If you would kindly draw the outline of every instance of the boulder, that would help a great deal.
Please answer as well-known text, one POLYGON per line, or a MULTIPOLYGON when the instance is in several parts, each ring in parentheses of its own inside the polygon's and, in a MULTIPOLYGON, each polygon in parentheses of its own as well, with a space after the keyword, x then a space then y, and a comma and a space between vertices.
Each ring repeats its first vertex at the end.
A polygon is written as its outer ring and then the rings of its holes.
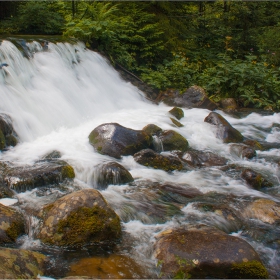
POLYGON ((47 264, 48 260, 46 256, 40 253, 35 252, 21 249, 16 249, 0 248, 0 279, 37 279, 38 275, 43 275, 47 264))
POLYGON ((268 199, 262 198, 261 198, 254 201, 247 206, 243 209, 242 214, 246 219, 257 219, 265 223, 271 224, 275 224, 276 225, 280 223, 280 203, 268 199))
POLYGON ((272 187, 273 185, 273 184, 264 178, 263 175, 251 169, 247 168, 248 169, 244 169, 241 174, 241 178, 245 180, 248 185, 255 189, 260 190, 261 188, 272 187))
POLYGON ((17 238, 21 235, 25 233, 24 222, 24 220, 23 215, 14 209, 0 204, 0 244, 6 243, 10 243, 15 242, 17 238))
POLYGON ((208 98, 206 94, 204 89, 200 87, 195 85, 196 86, 192 86, 185 91, 181 94, 179 90, 170 89, 162 93, 160 97, 160 101, 162 101, 166 104, 170 106, 176 106, 186 108, 202 108, 212 110, 217 109, 217 105, 208 98))
POLYGON ((235 156, 242 158, 245 158, 250 159, 256 156, 256 152, 255 149, 249 146, 242 144, 231 144, 230 147, 230 153, 235 156))
POLYGON ((184 112, 181 108, 175 107, 169 111, 169 113, 179 120, 184 117, 184 112))
POLYGON ((216 126, 217 130, 216 133, 216 137, 220 139, 225 143, 232 143, 230 142, 236 143, 241 142, 243 141, 243 137, 241 133, 230 125, 221 115, 215 112, 211 112, 204 120, 204 122, 206 122, 216 126))
POLYGON ((188 226, 166 230, 156 237, 155 252, 155 256, 161 265, 161 278, 206 278, 242 278, 261 279, 268 278, 268 274, 266 269, 263 265, 258 255, 252 247, 247 242, 240 238, 228 235, 217 229, 203 225, 190 225, 188 226))
POLYGON ((165 151, 171 151, 176 150, 184 152, 188 150, 189 146, 189 144, 187 140, 180 134, 175 131, 171 130, 166 130, 168 131, 164 131, 159 137, 160 141, 161 140, 164 152, 165 151))
POLYGON ((142 149, 150 148, 152 144, 152 137, 143 131, 139 130, 135 130, 128 128, 122 126, 116 123, 107 123, 101 125, 97 127, 90 133, 89 137, 89 141, 92 146, 101 154, 107 155, 118 159, 125 155, 132 155, 142 149))
POLYGON ((145 166, 150 167, 152 167, 156 169, 161 169, 165 171, 181 170, 183 167, 182 163, 177 157, 171 156, 162 155, 153 151, 154 150, 148 149, 144 149, 134 155, 134 160, 138 163, 145 166))
POLYGON ((109 162, 107 163, 97 167, 96 172, 95 171, 96 176, 95 180, 97 184, 100 188, 104 188, 111 184, 114 185, 119 185, 128 183, 133 181, 134 180, 132 176, 127 169, 126 170, 123 166, 116 162, 109 162))
POLYGON ((73 179, 75 176, 74 169, 64 161, 45 161, 36 163, 32 166, 20 166, 8 167, 3 174, 3 179, 7 186, 17 192, 24 192, 35 188, 49 185, 58 184, 62 182, 67 179, 73 179))
POLYGON ((210 166, 222 166, 227 164, 227 159, 217 155, 211 152, 206 152, 195 150, 189 150, 182 156, 182 160, 186 162, 190 165, 195 167, 210 166))
POLYGON ((0 114, 0 151, 4 149, 9 146, 14 146, 17 144, 18 140, 17 141, 17 136, 13 128, 12 121, 10 117, 8 115, 4 114, 0 114))
POLYGON ((149 124, 145 126, 142 130, 143 131, 147 134, 151 136, 157 135, 157 136, 164 131, 159 127, 157 125, 151 124, 149 124))
POLYGON ((220 102, 219 101, 221 108, 227 112, 231 112, 236 110, 237 108, 238 110, 238 106, 234 98, 226 98, 222 99, 220 102))
POLYGON ((120 220, 116 213, 112 210, 99 192, 93 189, 85 189, 69 194, 59 199, 55 202, 44 207, 40 214, 43 220, 42 226, 37 237, 41 239, 45 244, 60 246, 79 247, 90 244, 110 243, 121 237, 121 229, 120 220))

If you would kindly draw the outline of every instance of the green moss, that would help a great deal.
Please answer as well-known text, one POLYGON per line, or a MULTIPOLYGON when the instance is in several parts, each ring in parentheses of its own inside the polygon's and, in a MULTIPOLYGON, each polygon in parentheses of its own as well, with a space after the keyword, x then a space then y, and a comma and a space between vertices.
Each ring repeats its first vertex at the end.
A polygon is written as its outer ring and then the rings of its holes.
POLYGON ((187 151, 189 147, 188 141, 181 135, 175 131, 169 130, 164 133, 161 138, 163 146, 163 149, 166 151, 179 150, 183 152, 187 151))
POLYGON ((62 175, 63 180, 64 179, 69 178, 67 179, 71 179, 75 178, 75 173, 73 167, 69 165, 65 165, 67 166, 63 166, 61 171, 62 175))
POLYGON ((6 145, 9 146, 13 146, 13 147, 17 145, 18 141, 15 136, 11 135, 7 135, 9 136, 6 136, 6 145))
POLYGON ((7 230, 6 233, 11 240, 14 241, 17 239, 20 234, 24 233, 24 225, 22 221, 13 221, 10 226, 7 230))
POLYGON ((59 237, 55 242, 50 238, 43 240, 46 243, 56 244, 62 246, 80 246, 89 243, 94 243, 104 241, 110 241, 113 239, 119 238, 121 233, 121 229, 119 217, 111 210, 104 210, 98 206, 92 208, 84 207, 72 212, 67 218, 59 221, 57 227, 57 233, 59 237))
POLYGON ((233 264, 230 271, 230 278, 239 279, 268 279, 268 273, 266 269, 261 262, 255 260, 253 261, 246 262, 235 264, 233 264))
POLYGON ((182 109, 177 107, 175 107, 168 112, 174 116, 179 120, 184 117, 184 113, 182 109))
POLYGON ((6 144, 5 138, 3 133, 1 129, 0 131, 0 150, 3 150, 5 148, 6 144))

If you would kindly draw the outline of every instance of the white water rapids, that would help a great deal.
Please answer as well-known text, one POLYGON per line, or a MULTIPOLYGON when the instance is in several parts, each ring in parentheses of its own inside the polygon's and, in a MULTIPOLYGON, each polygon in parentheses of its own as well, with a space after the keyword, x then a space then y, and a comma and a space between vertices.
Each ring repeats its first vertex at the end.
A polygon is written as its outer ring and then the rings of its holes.
MULTIPOLYGON (((125 156, 120 161, 97 153, 89 143, 88 136, 93 129, 103 123, 114 122, 133 129, 141 129, 148 124, 155 124, 162 128, 175 130, 185 137, 192 148, 210 151, 227 158, 231 163, 235 163, 268 173, 279 181, 279 167, 277 163, 266 159, 271 156, 280 158, 280 150, 274 149, 264 152, 258 151, 258 156, 252 160, 238 159, 230 154, 228 145, 216 138, 214 128, 203 120, 211 111, 204 109, 184 109, 185 116, 179 121, 185 126, 181 128, 174 127, 168 112, 171 108, 163 104, 156 105, 145 99, 144 94, 131 84, 122 80, 117 72, 99 54, 89 50, 81 43, 74 44, 64 43, 49 43, 48 51, 44 51, 39 43, 35 42, 26 43, 33 57, 25 58, 15 45, 9 41, 3 40, 0 46, 0 63, 6 63, 10 66, 0 69, 0 113, 5 113, 12 118, 14 128, 20 139, 19 145, 0 154, 0 161, 9 161, 15 164, 32 164, 55 149, 62 154, 62 159, 68 162, 74 168, 76 176, 75 180, 82 188, 95 188, 94 169, 98 164, 108 161, 117 161, 129 170, 135 180, 149 180, 162 183, 169 182, 180 184, 187 184, 198 189, 205 194, 212 192, 223 194, 231 193, 236 196, 264 197, 279 202, 279 185, 274 187, 274 195, 249 188, 241 178, 232 177, 216 168, 197 169, 186 172, 175 171, 170 173, 145 167, 135 162, 132 156, 125 156)), ((165 228, 187 222, 189 216, 206 221, 211 221, 220 228, 228 228, 226 222, 213 215, 201 213, 189 203, 182 210, 183 216, 169 220, 165 223, 159 224, 136 212, 123 222, 123 230, 133 237, 133 245, 129 255, 151 267, 155 261, 152 255, 152 246, 155 234, 165 228)), ((276 113, 266 116, 255 113, 238 119, 218 111, 237 129, 246 137, 269 142, 280 142, 280 130, 277 126, 271 130, 272 124, 280 124, 280 114, 276 113)), ((275 248, 239 232, 232 232, 249 242, 257 250, 269 271, 272 278, 280 277, 280 257, 275 248)), ((133 187, 128 185, 110 186, 101 193, 118 214, 122 215, 122 206, 128 202, 132 205, 137 202, 124 195, 133 187)), ((18 196, 22 201, 36 203, 36 197, 29 191, 18 196)))

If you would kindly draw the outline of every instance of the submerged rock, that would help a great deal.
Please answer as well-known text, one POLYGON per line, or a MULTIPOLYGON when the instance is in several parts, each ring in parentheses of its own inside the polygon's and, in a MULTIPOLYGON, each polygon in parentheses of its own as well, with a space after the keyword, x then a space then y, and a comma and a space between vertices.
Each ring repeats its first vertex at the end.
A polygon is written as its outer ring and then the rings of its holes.
POLYGON ((145 149, 135 154, 134 155, 134 160, 138 163, 145 166, 150 167, 152 167, 156 169, 161 169, 165 171, 181 170, 183 167, 182 162, 176 157, 172 156, 168 156, 157 153, 150 149, 145 149))
POLYGON ((243 144, 231 144, 230 147, 230 153, 235 156, 242 158, 245 158, 250 159, 256 156, 256 152, 254 148, 248 146, 243 144))
POLYGON ((45 268, 48 262, 48 260, 46 256, 42 254, 36 252, 20 249, 16 249, 0 248, 0 279, 37 279, 38 275, 44 275, 45 268))
POLYGON ((152 144, 152 137, 143 131, 139 130, 135 130, 128 128, 122 126, 116 123, 107 123, 101 125, 97 127, 90 133, 89 137, 89 141, 92 146, 101 154, 107 155, 112 157, 119 158, 124 155, 132 155, 142 149, 150 148, 152 144))
POLYGON ((272 187, 273 185, 273 184, 265 179, 262 174, 259 173, 251 169, 247 168, 248 169, 243 170, 241 174, 241 178, 243 178, 249 186, 250 186, 255 189, 259 190, 262 188, 268 187, 272 187))
POLYGON ((96 182, 99 187, 104 188, 111 184, 115 185, 119 185, 128 183, 133 181, 134 180, 132 176, 127 169, 126 170, 123 166, 116 162, 110 162, 100 166, 96 169, 95 175, 96 173, 96 182))
POLYGON ((243 141, 243 137, 241 133, 230 125, 221 115, 215 112, 211 112, 204 120, 204 122, 206 122, 216 126, 217 130, 216 133, 216 137, 220 139, 225 143, 232 143, 230 142, 236 143, 241 142, 243 141))
POLYGON ((164 151, 168 151, 177 150, 184 152, 188 150, 189 146, 189 144, 187 140, 180 134, 175 131, 171 130, 167 130, 160 134, 159 139, 161 140, 163 148, 164 151))
POLYGON ((3 243, 10 243, 15 242, 17 238, 21 235, 25 233, 24 222, 24 220, 23 215, 14 209, 0 204, 0 244, 3 243))
POLYGON ((250 245, 242 239, 228 235, 221 231, 204 225, 191 225, 175 229, 170 229, 163 232, 156 237, 155 252, 155 256, 161 265, 161 278, 223 278, 242 278, 261 279, 268 278, 268 274, 266 269, 263 265, 258 255, 250 245))
POLYGON ((43 224, 37 237, 41 239, 45 243, 51 245, 77 247, 95 243, 109 243, 114 241, 120 237, 121 231, 120 219, 116 214, 109 206, 102 196, 97 190, 91 189, 86 189, 69 194, 59 199, 52 204, 45 206, 40 214, 43 219, 43 224))
POLYGON ((186 108, 202 108, 212 110, 217 109, 217 105, 208 98, 206 94, 204 89, 198 86, 191 86, 191 87, 181 94, 179 90, 176 90, 170 89, 166 91, 161 94, 160 99, 162 101, 166 104, 170 106, 176 106, 186 108))
POLYGON ((222 166, 227 164, 227 159, 217 155, 211 152, 206 152, 195 150, 189 150, 191 151, 187 151, 182 157, 182 160, 186 162, 192 166, 196 167, 209 166, 222 166))
POLYGON ((75 176, 74 169, 64 161, 42 161, 44 162, 39 162, 31 166, 7 167, 3 174, 3 180, 9 187, 17 192, 24 192, 35 188, 54 184, 58 184, 62 182, 66 179, 73 179, 75 176))
POLYGON ((168 112, 179 120, 184 117, 184 112, 181 108, 175 107, 168 112))

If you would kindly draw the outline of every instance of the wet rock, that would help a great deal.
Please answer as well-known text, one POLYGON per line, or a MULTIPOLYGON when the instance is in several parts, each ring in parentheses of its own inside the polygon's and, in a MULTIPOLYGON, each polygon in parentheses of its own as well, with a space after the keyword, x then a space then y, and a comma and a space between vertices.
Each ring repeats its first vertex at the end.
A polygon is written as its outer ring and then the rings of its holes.
POLYGON ((116 123, 107 123, 101 125, 97 127, 90 133, 89 137, 89 141, 92 146, 101 154, 107 155, 112 157, 119 158, 124 155, 132 155, 137 152, 143 149, 151 147, 152 143, 152 137, 143 131, 130 129, 122 126, 116 123))
POLYGON ((159 98, 161 102, 162 101, 166 104, 170 106, 176 106, 186 108, 202 108, 212 110, 217 109, 217 105, 210 100, 206 95, 204 89, 198 86, 193 86, 189 88, 186 91, 181 94, 179 90, 170 89, 162 93, 159 98))
POLYGON ((73 179, 75 176, 74 169, 64 161, 49 161, 47 162, 39 162, 32 166, 20 166, 8 167, 4 173, 3 178, 8 187, 18 192, 24 192, 35 188, 49 185, 58 184, 62 182, 67 179, 73 179))
POLYGON ((227 112, 231 112, 236 110, 237 108, 238 110, 238 106, 237 103, 234 98, 225 98, 221 100, 220 103, 221 108, 227 112))
POLYGON ((163 148, 164 151, 168 151, 177 150, 184 152, 188 150, 189 146, 189 144, 187 140, 180 134, 175 131, 171 130, 167 130, 160 134, 159 139, 161 140, 163 148))
POLYGON ((183 167, 182 163, 177 157, 164 155, 157 153, 150 149, 145 149, 133 155, 135 161, 140 164, 148 167, 152 167, 156 169, 161 169, 165 171, 181 170, 183 167))
POLYGON ((245 158, 250 159, 256 156, 256 152, 255 149, 243 144, 231 144, 230 147, 230 153, 235 156, 242 158, 245 158))
POLYGON ((58 159, 61 158, 62 155, 61 154, 59 151, 53 150, 55 151, 53 151, 50 153, 44 156, 43 159, 50 160, 54 159, 58 159))
POLYGON ((204 120, 204 122, 206 122, 216 126, 217 130, 216 133, 216 137, 220 139, 225 143, 232 143, 230 142, 236 143, 241 142, 243 141, 243 137, 241 133, 230 125, 220 114, 213 112, 211 112, 204 120))
POLYGON ((248 169, 243 170, 241 174, 241 178, 243 178, 249 186, 250 186, 255 189, 260 190, 261 188, 272 187, 273 185, 273 184, 265 179, 262 174, 259 173, 251 169, 247 168, 248 169))
POLYGON ((37 279, 38 275, 43 275, 48 261, 47 257, 44 255, 36 252, 20 249, 16 249, 0 248, 0 279, 37 279))
POLYGON ((90 279, 106 279, 110 278, 117 279, 143 279, 144 277, 143 269, 141 269, 141 266, 128 256, 112 254, 108 256, 98 256, 87 258, 82 259, 77 262, 72 264, 68 273, 68 277, 71 276, 79 276, 81 275, 90 277, 90 279))
POLYGON ((174 229, 170 229, 163 232, 156 237, 157 239, 155 246, 155 256, 161 265, 161 278, 223 278, 243 278, 259 279, 268 278, 268 274, 258 255, 252 247, 248 243, 241 239, 233 236, 228 235, 221 231, 204 225, 192 225, 174 229))
POLYGON ((276 224, 280 223, 280 203, 267 199, 262 198, 254 201, 247 206, 242 212, 242 214, 245 218, 250 219, 256 219, 260 220, 265 223, 272 224, 276 224))
POLYGON ((243 141, 244 144, 251 147, 256 150, 262 150, 260 151, 264 150, 264 148, 261 143, 255 140, 249 139, 245 139, 247 140, 243 141))
POLYGON ((61 246, 78 247, 95 243, 109 243, 114 241, 120 237, 121 231, 120 219, 116 214, 109 206, 102 196, 97 190, 91 189, 86 189, 69 194, 59 199, 54 203, 44 207, 40 214, 43 219, 43 224, 37 237, 47 244, 61 246))
POLYGON ((182 156, 182 160, 186 162, 192 166, 196 167, 209 166, 222 166, 227 164, 227 159, 217 155, 211 152, 206 152, 195 150, 189 150, 182 156))
POLYGON ((0 244, 6 243, 10 243, 15 242, 18 237, 23 234, 24 234, 24 220, 23 215, 14 209, 0 204, 0 244))
POLYGON ((151 124, 149 124, 145 126, 142 130, 143 131, 147 134, 151 136, 157 135, 157 136, 162 132, 164 131, 159 127, 157 125, 151 124))
POLYGON ((98 167, 95 173, 96 173, 96 181, 98 186, 102 188, 104 188, 111 184, 115 185, 119 185, 128 183, 133 181, 134 180, 132 176, 127 169, 126 169, 121 165, 118 163, 114 162, 110 162, 105 164, 98 167))
POLYGON ((168 112, 179 120, 184 117, 184 112, 181 108, 175 107, 168 112))
POLYGON ((0 150, 2 150, 10 146, 14 146, 18 143, 17 136, 13 128, 12 122, 11 118, 7 115, 3 114, 0 114, 0 150))
POLYGON ((3 185, 0 184, 0 199, 5 198, 12 198, 14 196, 14 192, 10 189, 7 186, 3 185))
POLYGON ((183 127, 184 125, 175 119, 174 118, 170 118, 170 119, 175 126, 178 127, 183 127))

